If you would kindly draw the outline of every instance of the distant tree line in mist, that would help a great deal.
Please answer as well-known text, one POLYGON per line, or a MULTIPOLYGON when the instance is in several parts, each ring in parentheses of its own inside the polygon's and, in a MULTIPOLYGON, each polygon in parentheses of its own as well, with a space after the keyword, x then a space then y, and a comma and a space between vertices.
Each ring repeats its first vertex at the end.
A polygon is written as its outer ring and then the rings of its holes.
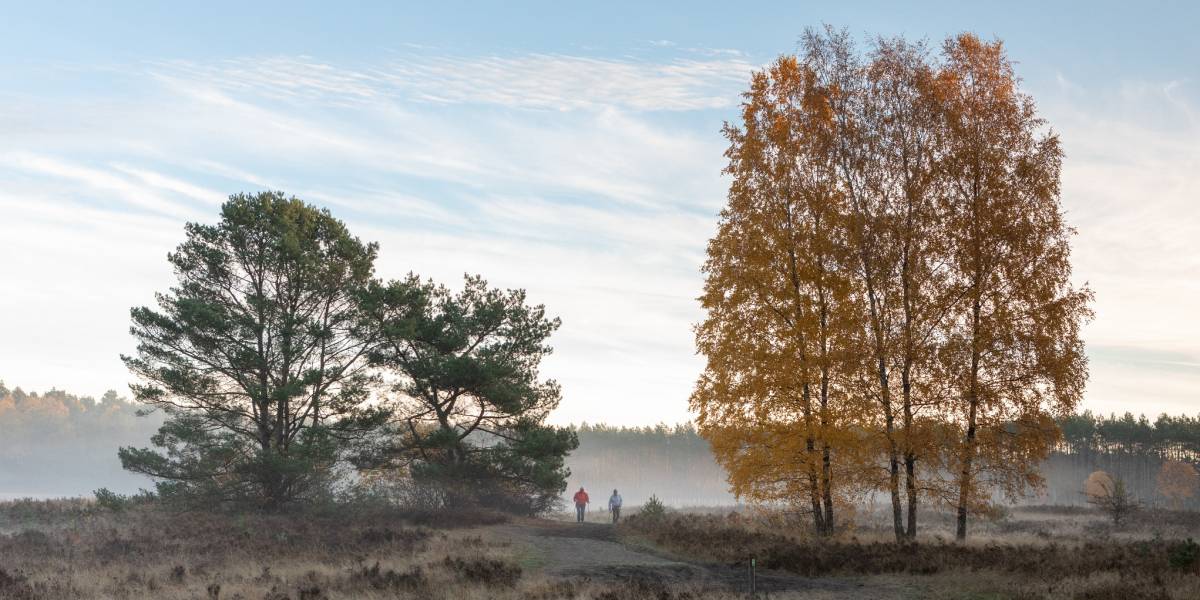
POLYGON ((1104 453, 1152 455, 1162 459, 1195 461, 1200 454, 1200 417, 1162 415, 1152 422, 1144 415, 1136 417, 1128 412, 1119 417, 1112 415, 1106 417, 1086 411, 1069 417, 1060 421, 1063 438, 1056 451, 1067 454, 1087 454, 1104 453))
POLYGON ((1200 509, 1200 498, 1191 493, 1173 503, 1162 494, 1162 473, 1166 464, 1200 466, 1200 417, 1160 415, 1153 422, 1144 415, 1135 417, 1132 413, 1105 416, 1084 412, 1058 421, 1063 435, 1042 468, 1047 484, 1036 500, 1057 504, 1081 504, 1085 502, 1082 483, 1092 472, 1101 471, 1121 480, 1124 486, 1139 500, 1151 505, 1173 505, 1177 508, 1200 509))
MULTIPOLYGON (((618 487, 629 502, 639 503, 653 493, 674 506, 722 505, 737 502, 729 490, 725 472, 714 460, 709 443, 700 436, 692 424, 621 427, 583 424, 576 428, 581 445, 566 461, 572 472, 568 492, 582 485, 611 493, 611 488, 618 487)), ((1200 417, 1161 415, 1154 420, 1131 414, 1103 416, 1087 411, 1058 420, 1063 436, 1041 468, 1045 477, 1045 488, 1033 491, 1023 502, 1077 505, 1087 504, 1082 484, 1093 471, 1102 470, 1125 481, 1132 493, 1150 505, 1166 504, 1158 491, 1158 475, 1165 461, 1180 461, 1194 465, 1200 464, 1200 417)), ((1181 508, 1200 508, 1199 498, 1193 498, 1181 508)))
POLYGON ((116 456, 117 446, 138 442, 154 434, 163 420, 158 416, 138 417, 139 406, 110 390, 97 399, 90 396, 80 396, 56 389, 43 392, 25 391, 19 386, 11 388, 0 382, 0 496, 46 496, 87 494, 101 486, 123 491, 134 491, 139 487, 150 487, 149 480, 123 470, 116 456))
POLYGON ((640 504, 653 495, 672 506, 704 506, 733 504, 735 499, 729 490, 725 472, 715 461, 709 442, 701 437, 691 423, 670 426, 663 424, 639 427, 618 427, 601 424, 591 425, 584 423, 575 428, 580 446, 566 458, 571 473, 567 493, 572 493, 581 486, 593 491, 595 497, 605 497, 617 488, 626 502, 632 505, 640 504))
MULTIPOLYGON (((138 417, 139 406, 110 390, 97 399, 54 389, 40 393, 0 384, 0 495, 85 495, 102 486, 128 493, 151 485, 148 479, 122 470, 114 449, 146 439, 161 425, 161 417, 138 417)), ((615 487, 630 505, 640 504, 652 494, 675 506, 729 505, 737 501, 729 491, 725 472, 714 460, 709 443, 699 436, 692 423, 635 427, 583 423, 574 427, 580 447, 568 456, 567 465, 571 472, 567 494, 584 485, 597 498, 605 498, 615 487)), ((1148 503, 1162 503, 1156 491, 1156 477, 1164 461, 1179 460, 1196 465, 1200 457, 1200 417, 1161 415, 1155 419, 1130 414, 1106 416, 1085 412, 1058 421, 1064 435, 1045 464, 1046 488, 1026 499, 1031 503, 1084 504, 1083 481, 1096 469, 1123 478, 1135 494, 1148 503)), ((1198 508, 1195 497, 1183 507, 1198 508)))

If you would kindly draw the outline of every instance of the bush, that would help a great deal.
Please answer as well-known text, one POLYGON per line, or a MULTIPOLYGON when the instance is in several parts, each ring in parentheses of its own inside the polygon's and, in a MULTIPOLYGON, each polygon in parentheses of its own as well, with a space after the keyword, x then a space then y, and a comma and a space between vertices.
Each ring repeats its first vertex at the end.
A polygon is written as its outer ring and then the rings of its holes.
POLYGON ((19 600, 34 600, 37 596, 28 584, 25 577, 19 573, 15 574, 11 574, 0 568, 0 598, 19 600))
POLYGON ((1114 583, 1108 583, 1080 591, 1072 596, 1072 600, 1172 600, 1170 594, 1160 586, 1154 586, 1148 585, 1144 582, 1119 581, 1114 583))
POLYGON ((1131 515, 1138 511, 1141 507, 1141 502, 1134 497, 1121 478, 1113 478, 1102 471, 1095 471, 1085 483, 1085 493, 1089 503, 1095 506, 1107 514, 1113 520, 1113 525, 1119 527, 1131 515))
MULTIPOLYGON (((899 545, 888 542, 863 542, 852 539, 814 539, 755 518, 723 518, 715 516, 670 513, 659 519, 644 519, 639 516, 629 520, 628 526, 654 544, 676 554, 710 562, 730 564, 755 556, 764 568, 781 570, 804 576, 830 576, 904 574, 923 575, 951 571, 972 571, 985 570, 1016 575, 1024 580, 1040 578, 1056 581, 1067 575, 1083 577, 1114 571, 1150 577, 1165 577, 1172 571, 1168 558, 1172 545, 1162 541, 1125 542, 1116 540, 1086 542, 1078 546, 1039 543, 964 545, 939 541, 923 542, 917 545, 899 545)), ((1188 551, 1179 550, 1181 561, 1188 551)))
POLYGON ((1186 541, 1174 546, 1169 550, 1168 559, 1170 566, 1175 569, 1184 570, 1194 569, 1200 559, 1200 546, 1189 537, 1186 541))
POLYGON ((515 564, 499 560, 487 558, 472 558, 468 559, 447 556, 443 561, 443 566, 448 570, 471 582, 483 584, 489 586, 514 587, 522 575, 522 568, 515 564))
POLYGON ((96 505, 102 510, 119 513, 135 506, 147 504, 153 502, 156 498, 155 494, 144 489, 137 494, 127 496, 113 492, 105 488, 100 488, 94 492, 96 505))
POLYGON ((652 495, 641 507, 638 514, 644 518, 649 519, 660 519, 664 517, 666 513, 666 506, 658 499, 656 495, 652 495))
POLYGON ((47 524, 73 520, 88 516, 95 512, 95 504, 86 498, 52 499, 39 500, 30 498, 0 502, 0 523, 10 528, 35 523, 47 524))
POLYGON ((127 507, 127 500, 124 496, 111 491, 106 488, 100 488, 94 492, 97 505, 100 509, 115 512, 123 512, 127 507))

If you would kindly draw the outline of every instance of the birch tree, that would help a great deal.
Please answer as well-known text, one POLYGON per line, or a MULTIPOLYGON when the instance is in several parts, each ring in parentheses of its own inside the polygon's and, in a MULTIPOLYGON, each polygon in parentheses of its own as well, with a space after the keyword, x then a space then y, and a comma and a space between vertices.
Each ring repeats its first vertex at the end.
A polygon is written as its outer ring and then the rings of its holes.
POLYGON ((969 33, 945 41, 945 63, 938 76, 938 94, 945 125, 946 151, 941 170, 950 281, 958 297, 942 354, 957 398, 947 418, 956 425, 961 437, 949 455, 957 486, 957 538, 966 537, 968 513, 983 501, 987 489, 980 477, 1011 490, 1038 482, 1036 467, 1059 435, 1051 417, 1072 414, 1081 397, 1087 377, 1087 362, 1078 330, 1089 315, 1090 291, 1072 285, 1069 243, 1072 231, 1065 223, 1059 197, 1062 154, 1059 140, 1037 115, 1032 98, 1020 91, 1016 76, 1000 42, 984 42, 969 33))

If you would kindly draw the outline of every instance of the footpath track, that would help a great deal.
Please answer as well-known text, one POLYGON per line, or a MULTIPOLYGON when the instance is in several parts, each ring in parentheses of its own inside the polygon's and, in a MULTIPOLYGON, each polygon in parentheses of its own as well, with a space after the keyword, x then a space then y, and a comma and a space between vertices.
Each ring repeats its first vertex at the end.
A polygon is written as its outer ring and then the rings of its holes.
MULTIPOLYGON (((708 564, 684 560, 651 550, 622 543, 611 525, 602 523, 579 523, 543 520, 525 520, 489 528, 500 538, 511 542, 521 554, 527 566, 551 576, 618 582, 647 582, 698 586, 708 589, 738 592, 748 590, 749 570, 743 565, 708 564)), ((891 582, 874 582, 860 578, 809 578, 787 573, 760 571, 756 575, 756 589, 774 598, 883 599, 914 598, 916 590, 891 582)))

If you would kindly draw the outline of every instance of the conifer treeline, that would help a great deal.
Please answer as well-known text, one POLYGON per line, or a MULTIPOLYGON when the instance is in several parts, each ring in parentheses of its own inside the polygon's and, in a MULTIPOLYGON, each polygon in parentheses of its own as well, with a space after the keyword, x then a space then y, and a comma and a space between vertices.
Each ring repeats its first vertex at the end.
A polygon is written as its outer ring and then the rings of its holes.
POLYGON ((1143 415, 1137 417, 1128 412, 1121 416, 1111 415, 1106 417, 1086 411, 1058 421, 1064 437, 1055 451, 1065 454, 1079 455, 1098 454, 1122 454, 1155 456, 1164 460, 1196 461, 1200 456, 1200 414, 1193 418, 1186 415, 1173 416, 1161 413, 1153 422, 1143 415))

